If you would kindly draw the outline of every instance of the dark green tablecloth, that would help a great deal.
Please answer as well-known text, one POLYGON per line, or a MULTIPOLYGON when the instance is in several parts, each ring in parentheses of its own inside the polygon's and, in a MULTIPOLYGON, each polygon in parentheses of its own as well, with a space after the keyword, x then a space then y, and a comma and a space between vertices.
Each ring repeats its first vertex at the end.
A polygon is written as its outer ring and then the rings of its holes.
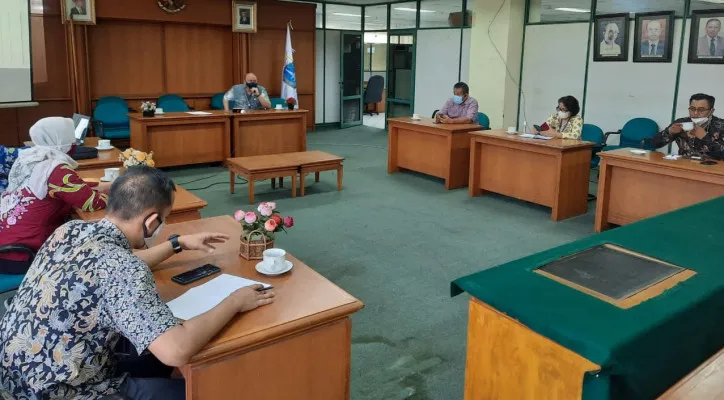
POLYGON ((455 280, 451 285, 452 296, 466 292, 524 324, 531 329, 603 367, 601 373, 583 376, 584 399, 649 399, 659 395, 724 346, 724 196, 720 198, 612 230, 455 280), (625 310, 534 273, 534 269, 564 256, 604 243, 613 244, 696 271, 696 275, 658 296, 629 309, 625 310))

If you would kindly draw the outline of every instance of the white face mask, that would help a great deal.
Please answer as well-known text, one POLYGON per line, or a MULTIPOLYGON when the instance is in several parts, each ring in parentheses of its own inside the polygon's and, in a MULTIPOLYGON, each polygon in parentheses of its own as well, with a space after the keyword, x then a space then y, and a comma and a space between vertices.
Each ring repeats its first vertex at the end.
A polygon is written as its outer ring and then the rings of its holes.
POLYGON ((692 122, 697 125, 701 125, 700 126, 705 124, 709 121, 709 117, 701 117, 699 118, 692 118, 692 122))
POLYGON ((558 110, 557 116, 558 114, 558 118, 562 119, 566 119, 569 118, 570 114, 569 112, 559 111, 558 110))

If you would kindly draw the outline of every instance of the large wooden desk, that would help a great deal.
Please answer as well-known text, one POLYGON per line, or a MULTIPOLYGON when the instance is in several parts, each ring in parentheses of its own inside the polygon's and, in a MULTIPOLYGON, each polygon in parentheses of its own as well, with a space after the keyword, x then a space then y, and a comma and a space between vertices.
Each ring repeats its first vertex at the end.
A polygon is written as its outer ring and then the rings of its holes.
POLYGON ((724 161, 712 166, 702 165, 697 161, 683 159, 675 160, 664 160, 664 154, 657 152, 649 152, 645 155, 638 155, 631 153, 629 148, 597 153, 601 157, 597 207, 595 219, 595 231, 600 232, 611 227, 611 224, 623 225, 720 196, 724 195, 724 161))
POLYGON ((697 368, 662 395, 659 399, 664 400, 714 399, 720 399, 724 398, 724 349, 722 349, 697 368))
POLYGON ((229 216, 223 216, 167 226, 161 234, 163 238, 173 233, 184 234, 203 231, 216 231, 230 234, 231 240, 217 247, 216 252, 209 255, 198 252, 183 252, 160 265, 155 274, 158 289, 164 301, 172 300, 190 288, 212 279, 216 275, 187 286, 181 286, 171 281, 172 276, 207 263, 221 267, 223 273, 245 277, 274 285, 276 296, 275 303, 236 317, 181 370, 186 380, 186 398, 191 400, 202 399, 291 399, 299 400, 350 399, 351 322, 349 316, 363 307, 362 303, 293 257, 287 256, 295 265, 290 273, 277 277, 269 277, 258 274, 254 268, 257 261, 245 261, 239 257, 240 225, 229 216))
POLYGON ((243 157, 306 151, 306 120, 308 111, 301 109, 291 111, 283 108, 283 110, 263 110, 247 111, 243 113, 234 113, 232 120, 234 157, 243 157))
MULTIPOLYGON (((175 198, 172 210, 165 222, 171 224, 200 219, 200 214, 199 210, 207 206, 207 202, 199 198, 182 187, 177 185, 176 187, 175 198)), ((105 215, 105 210, 101 210, 92 212, 85 212, 75 209, 73 213, 73 217, 87 221, 96 221, 102 219, 105 215)), ((87 181, 98 181, 104 174, 104 169, 90 170, 78 171, 78 175, 83 179, 87 181)))
POLYGON ((183 112, 167 113, 161 116, 149 117, 144 117, 139 113, 130 113, 131 148, 148 152, 153 151, 153 158, 157 167, 163 167, 224 161, 230 154, 231 149, 230 128, 230 120, 231 112, 218 111, 208 111, 211 115, 194 115, 183 112))
MULTIPOLYGON (((114 147, 110 150, 98 151, 98 157, 90 159, 77 160, 78 166, 76 171, 80 171, 92 169, 121 167, 122 163, 120 160, 120 150, 114 147)), ((87 137, 83 146, 90 147, 98 147, 98 137, 87 137)), ((24 144, 29 147, 35 145, 30 141, 26 141, 24 144)))
POLYGON ((587 198, 591 155, 593 143, 576 140, 554 139, 548 140, 526 139, 516 135, 510 135, 502 130, 473 132, 471 141, 470 154, 469 196, 473 197, 486 192, 493 192, 542 205, 552 208, 551 220, 558 221, 582 214, 587 211, 587 198))
POLYGON ((466 186, 468 182, 470 137, 469 132, 481 129, 478 124, 435 124, 433 119, 427 118, 417 121, 408 118, 394 118, 388 119, 389 130, 388 139, 388 173, 398 172, 401 168, 426 174, 445 179, 445 186, 448 190, 466 186))

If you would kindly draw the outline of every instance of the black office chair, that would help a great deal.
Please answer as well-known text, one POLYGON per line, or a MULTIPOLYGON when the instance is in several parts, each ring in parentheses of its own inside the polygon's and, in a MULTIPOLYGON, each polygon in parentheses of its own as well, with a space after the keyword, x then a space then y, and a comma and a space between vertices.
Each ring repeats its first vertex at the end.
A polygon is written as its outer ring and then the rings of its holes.
POLYGON ((382 101, 382 95, 384 88, 384 79, 381 75, 370 76, 364 94, 365 114, 373 115, 373 113, 379 114, 377 107, 378 103, 382 101), (368 111, 368 104, 374 104, 374 111, 368 111))

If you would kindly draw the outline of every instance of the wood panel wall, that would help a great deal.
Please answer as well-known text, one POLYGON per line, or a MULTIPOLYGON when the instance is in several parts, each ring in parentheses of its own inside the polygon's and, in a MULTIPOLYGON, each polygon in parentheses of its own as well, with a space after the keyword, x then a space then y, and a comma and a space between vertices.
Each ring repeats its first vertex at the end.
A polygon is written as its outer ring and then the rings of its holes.
POLYGON ((315 48, 315 6, 311 4, 258 0, 257 33, 232 33, 231 28, 231 0, 190 0, 184 11, 174 14, 163 12, 153 0, 96 1, 97 26, 62 25, 58 0, 42 0, 43 7, 32 7, 31 30, 35 100, 39 102, 39 107, 0 109, 0 144, 17 145, 28 139, 28 128, 41 117, 60 115, 69 116, 74 112, 90 115, 96 100, 104 96, 120 96, 126 98, 132 108, 146 100, 155 101, 161 94, 172 93, 182 95, 189 105, 197 109, 209 109, 211 96, 241 81, 247 72, 254 72, 273 98, 280 96, 287 22, 291 20, 294 28, 292 34, 300 107, 310 110, 309 127, 314 128, 315 48))

